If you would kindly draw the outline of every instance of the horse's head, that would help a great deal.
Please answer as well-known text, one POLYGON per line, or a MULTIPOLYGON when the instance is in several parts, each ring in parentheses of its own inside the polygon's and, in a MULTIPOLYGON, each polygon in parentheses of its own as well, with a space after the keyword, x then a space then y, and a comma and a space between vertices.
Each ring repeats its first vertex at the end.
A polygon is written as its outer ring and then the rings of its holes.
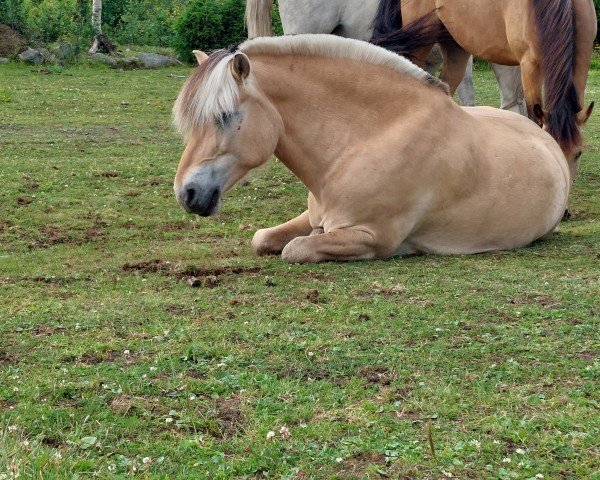
MULTIPOLYGON (((570 140, 564 139, 558 142, 568 162, 571 174, 571 178, 575 178, 579 167, 579 161, 584 149, 583 136, 583 127, 591 115, 594 108, 594 102, 591 102, 588 107, 581 110, 573 116, 576 132, 570 136, 570 140)), ((541 105, 537 104, 533 107, 533 112, 536 120, 545 130, 549 131, 549 124, 552 120, 548 112, 542 109, 541 105)))
POLYGON ((208 217, 217 212, 222 195, 251 170, 263 164, 274 151, 283 128, 280 115, 256 85, 252 76, 250 60, 244 53, 221 50, 209 56, 201 52, 195 51, 199 66, 183 87, 173 109, 175 126, 185 135, 186 147, 179 164, 174 183, 175 194, 179 203, 186 211, 208 217))

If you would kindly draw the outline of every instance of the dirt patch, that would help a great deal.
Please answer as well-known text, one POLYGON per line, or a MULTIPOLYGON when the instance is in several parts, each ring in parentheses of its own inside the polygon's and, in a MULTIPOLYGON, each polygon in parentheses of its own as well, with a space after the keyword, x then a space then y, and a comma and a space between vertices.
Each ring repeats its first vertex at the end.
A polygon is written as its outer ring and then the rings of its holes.
POLYGON ((32 203, 32 201, 30 198, 22 197, 18 197, 16 200, 17 205, 22 206, 26 206, 32 203))
POLYGON ((13 58, 27 49, 27 39, 7 25, 0 24, 0 57, 4 57, 13 58))
POLYGON ((545 295, 527 295, 523 297, 516 297, 511 299, 509 303, 516 305, 525 305, 535 303, 545 308, 550 309, 556 308, 560 306, 560 301, 553 297, 545 295))
POLYGON ((364 478, 368 468, 372 465, 385 466, 385 456, 380 453, 375 453, 359 452, 345 459, 340 463, 340 467, 336 473, 341 478, 364 478))
POLYGON ((63 446, 63 442, 59 439, 55 437, 44 437, 41 439, 41 443, 46 446, 53 448, 59 448, 63 446))
POLYGON ((67 230, 53 226, 41 228, 42 239, 37 240, 29 243, 28 247, 31 250, 35 249, 48 248, 52 246, 61 244, 80 245, 98 239, 104 239, 107 234, 96 228, 90 228, 83 230, 67 230))
POLYGON ((63 327, 55 327, 39 325, 37 325, 32 329, 32 334, 38 336, 50 336, 57 332, 67 330, 63 327))
POLYGON ((0 364, 9 364, 13 362, 14 360, 7 352, 1 351, 0 352, 0 364))
POLYGON ((92 366, 102 363, 110 363, 114 362, 121 356, 121 352, 113 350, 109 350, 111 351, 102 352, 86 353, 77 359, 77 363, 85 365, 92 366))
POLYGON ((150 261, 145 261, 133 263, 126 263, 121 267, 123 271, 135 274, 140 274, 157 273, 172 276, 180 280, 185 282, 190 286, 196 288, 202 287, 211 288, 218 286, 221 282, 220 277, 226 275, 256 275, 261 271, 261 267, 225 267, 203 268, 194 266, 180 267, 173 266, 171 262, 155 259, 150 261))
POLYGON ((123 415, 128 415, 131 411, 146 412, 150 412, 154 413, 159 410, 160 405, 158 399, 127 395, 119 395, 112 400, 110 404, 110 408, 123 415))
POLYGON ((105 178, 116 178, 120 177, 120 174, 114 171, 108 171, 106 172, 102 172, 97 175, 98 177, 105 178))
POLYGON ((386 367, 364 367, 359 371, 360 375, 364 378, 367 383, 373 385, 378 385, 387 386, 391 384, 397 377, 396 373, 387 369, 386 367))
POLYGON ((156 177, 146 180, 142 180, 144 181, 140 182, 140 186, 155 186, 163 184, 165 182, 160 178, 156 177))
POLYGON ((246 421, 245 416, 240 408, 241 402, 239 398, 235 397, 228 399, 220 400, 217 406, 216 415, 222 438, 229 438, 243 431, 246 421))

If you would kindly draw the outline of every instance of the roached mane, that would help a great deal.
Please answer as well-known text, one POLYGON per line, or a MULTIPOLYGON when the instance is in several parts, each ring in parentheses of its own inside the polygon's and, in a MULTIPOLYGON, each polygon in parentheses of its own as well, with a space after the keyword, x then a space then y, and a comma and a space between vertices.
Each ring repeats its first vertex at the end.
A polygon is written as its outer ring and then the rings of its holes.
POLYGON ((415 78, 425 84, 436 87, 448 94, 448 86, 439 79, 426 72, 405 58, 379 47, 363 41, 321 34, 303 34, 283 37, 262 37, 246 41, 240 45, 236 53, 226 50, 216 51, 200 65, 184 85, 173 108, 174 125, 181 132, 185 134, 193 130, 201 129, 206 123, 217 121, 225 116, 234 112, 239 101, 239 89, 230 69, 230 61, 238 51, 249 56, 262 54, 279 55, 299 55, 354 60, 374 65, 387 67, 400 73, 415 78))

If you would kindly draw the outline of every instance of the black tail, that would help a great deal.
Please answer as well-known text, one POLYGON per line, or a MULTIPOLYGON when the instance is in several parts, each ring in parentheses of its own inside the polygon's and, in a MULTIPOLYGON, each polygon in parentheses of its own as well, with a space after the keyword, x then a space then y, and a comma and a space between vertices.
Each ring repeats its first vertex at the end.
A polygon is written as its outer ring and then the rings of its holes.
POLYGON ((373 43, 373 39, 385 36, 402 28, 401 0, 381 0, 377 12, 376 16, 372 24, 373 30, 374 28, 372 40, 373 43))
MULTIPOLYGON (((376 30, 370 42, 413 60, 415 59, 414 53, 418 50, 423 48, 430 47, 449 34, 437 18, 437 11, 435 10, 398 29, 393 29, 393 15, 382 16, 377 18, 374 23, 376 30), (391 31, 388 27, 392 27, 391 31)), ((379 11, 389 12, 391 0, 382 0, 379 11)), ((402 22, 401 15, 397 21, 401 26, 402 22)), ((395 1, 399 6, 400 2, 397 0, 395 1)))

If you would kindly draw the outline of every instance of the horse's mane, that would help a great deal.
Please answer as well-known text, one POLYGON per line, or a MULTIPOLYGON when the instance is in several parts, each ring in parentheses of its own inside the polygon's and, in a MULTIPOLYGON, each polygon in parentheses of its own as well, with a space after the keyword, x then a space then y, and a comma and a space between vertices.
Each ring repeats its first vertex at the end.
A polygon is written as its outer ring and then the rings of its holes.
POLYGON ((375 65, 387 67, 421 81, 422 83, 435 86, 448 93, 448 86, 438 78, 431 75, 404 57, 395 54, 387 50, 364 41, 325 34, 301 34, 292 36, 274 37, 262 37, 246 41, 239 46, 240 51, 249 55, 256 54, 287 55, 303 55, 354 60, 375 65))
POLYGON ((574 13, 572 0, 532 0, 532 2, 539 41, 538 47, 541 52, 541 68, 544 79, 545 99, 545 108, 548 112, 547 130, 564 149, 582 143, 581 132, 576 122, 576 115, 581 109, 577 92, 573 81, 575 57, 575 32, 574 13))
POLYGON ((273 37, 262 37, 245 41, 236 49, 215 51, 198 67, 182 88, 173 108, 174 125, 181 132, 185 133, 198 129, 210 122, 218 121, 235 110, 239 101, 239 90, 230 68, 230 61, 239 51, 249 56, 262 54, 271 55, 298 55, 355 60, 369 64, 383 66, 418 80, 425 85, 432 86, 448 94, 449 90, 447 84, 426 72, 408 60, 382 48, 363 41, 321 34, 304 34, 295 36, 273 37))

